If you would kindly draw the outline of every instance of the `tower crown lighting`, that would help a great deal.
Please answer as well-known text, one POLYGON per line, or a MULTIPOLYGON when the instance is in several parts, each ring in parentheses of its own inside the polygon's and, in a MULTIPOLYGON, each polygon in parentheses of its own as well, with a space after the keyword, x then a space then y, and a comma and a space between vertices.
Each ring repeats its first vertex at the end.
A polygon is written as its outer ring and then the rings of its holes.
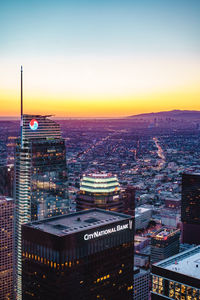
POLYGON ((80 191, 82 191, 94 193, 109 193, 113 192, 118 191, 120 190, 120 186, 116 175, 113 175, 109 173, 92 173, 94 174, 90 174, 84 175, 81 181, 80 186, 80 191))

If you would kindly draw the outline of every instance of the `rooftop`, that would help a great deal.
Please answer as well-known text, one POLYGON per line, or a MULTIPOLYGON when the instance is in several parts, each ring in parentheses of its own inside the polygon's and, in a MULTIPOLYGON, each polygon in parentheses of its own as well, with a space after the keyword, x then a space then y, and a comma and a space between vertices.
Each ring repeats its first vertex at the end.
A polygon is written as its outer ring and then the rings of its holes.
POLYGON ((161 262, 154 264, 160 267, 162 267, 166 269, 192 277, 199 279, 200 279, 200 245, 196 247, 192 248, 174 256, 164 260, 161 262))
POLYGON ((119 213, 107 211, 99 209, 90 209, 92 210, 87 210, 70 214, 59 216, 54 217, 46 219, 39 221, 37 221, 23 225, 33 228, 52 234, 58 236, 63 236, 77 232, 88 230, 93 228, 97 228, 102 225, 111 224, 118 221, 121 221, 130 219, 130 216, 119 213))
POLYGON ((153 238, 160 239, 164 239, 164 240, 171 236, 180 231, 181 230, 166 228, 162 228, 160 229, 154 233, 153 238))
POLYGON ((153 209, 149 207, 145 207, 139 206, 141 207, 137 207, 135 210, 135 217, 137 217, 146 212, 151 212, 152 210, 153 209))
POLYGON ((99 172, 97 173, 91 173, 85 176, 87 176, 91 178, 96 178, 94 179, 99 178, 106 178, 117 177, 115 176, 114 176, 110 173, 100 172, 102 173, 99 172))
POLYGON ((0 196, 0 203, 6 202, 9 201, 14 201, 13 198, 12 198, 5 196, 0 196))
POLYGON ((145 275, 148 275, 150 273, 149 270, 145 270, 137 267, 134 267, 134 279, 138 278, 136 277, 141 277, 145 275))

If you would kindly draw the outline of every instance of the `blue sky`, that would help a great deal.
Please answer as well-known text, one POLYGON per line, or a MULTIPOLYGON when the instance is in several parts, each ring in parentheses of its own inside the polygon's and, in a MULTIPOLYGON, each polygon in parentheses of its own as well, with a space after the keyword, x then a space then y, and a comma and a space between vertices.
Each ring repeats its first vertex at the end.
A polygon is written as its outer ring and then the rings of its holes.
POLYGON ((60 1, 30 1, 16 1, 3 0, 0 6, 0 54, 7 56, 11 55, 16 56, 31 55, 29 56, 57 55, 71 53, 95 54, 102 53, 124 54, 129 53, 151 53, 170 52, 175 53, 179 52, 191 54, 197 54, 200 47, 199 39, 200 33, 200 1, 194 0, 183 1, 177 0, 172 0, 166 1, 162 0, 114 1, 105 0, 97 1, 60 1))

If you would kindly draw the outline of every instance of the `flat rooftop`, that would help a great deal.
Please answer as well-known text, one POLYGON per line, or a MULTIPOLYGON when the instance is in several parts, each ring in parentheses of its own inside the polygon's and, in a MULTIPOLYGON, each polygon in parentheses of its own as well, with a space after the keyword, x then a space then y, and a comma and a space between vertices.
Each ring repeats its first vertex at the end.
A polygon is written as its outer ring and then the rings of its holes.
POLYGON ((149 238, 145 236, 143 236, 135 235, 134 240, 135 238, 135 242, 142 242, 148 240, 149 240, 149 238))
POLYGON ((8 201, 14 201, 13 198, 12 198, 5 196, 0 196, 0 203, 2 203, 8 201))
POLYGON ((175 228, 175 229, 166 228, 162 228, 160 229, 154 233, 154 235, 152 237, 160 239, 165 239, 173 235, 178 232, 179 232, 179 230, 175 228))
POLYGON ((165 269, 169 270, 186 275, 195 278, 200 279, 200 246, 198 246, 191 249, 185 251, 181 253, 167 259, 159 263, 154 264, 165 269))
POLYGON ((142 216, 140 215, 146 212, 151 211, 152 211, 152 208, 146 207, 137 207, 135 210, 135 217, 142 216))
POLYGON ((58 236, 63 236, 77 232, 88 230, 93 228, 97 228, 102 225, 111 224, 118 221, 121 221, 130 219, 130 216, 124 214, 97 209, 90 209, 92 210, 87 210, 79 212, 54 217, 46 219, 40 221, 36 221, 23 225, 33 228, 52 234, 58 236))
POLYGON ((165 201, 170 201, 177 202, 181 202, 181 199, 177 198, 178 199, 174 198, 166 198, 165 201))

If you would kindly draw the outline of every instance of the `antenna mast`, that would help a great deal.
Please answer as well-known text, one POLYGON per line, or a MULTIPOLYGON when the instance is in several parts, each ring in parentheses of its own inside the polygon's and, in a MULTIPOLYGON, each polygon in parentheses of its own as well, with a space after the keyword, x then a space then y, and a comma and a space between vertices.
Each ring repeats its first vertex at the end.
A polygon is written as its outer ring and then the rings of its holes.
POLYGON ((21 119, 22 121, 23 111, 23 68, 21 65, 21 119))
POLYGON ((21 65, 21 120, 20 124, 21 128, 21 148, 23 148, 23 139, 22 134, 23 136, 22 132, 23 134, 23 68, 21 65))

